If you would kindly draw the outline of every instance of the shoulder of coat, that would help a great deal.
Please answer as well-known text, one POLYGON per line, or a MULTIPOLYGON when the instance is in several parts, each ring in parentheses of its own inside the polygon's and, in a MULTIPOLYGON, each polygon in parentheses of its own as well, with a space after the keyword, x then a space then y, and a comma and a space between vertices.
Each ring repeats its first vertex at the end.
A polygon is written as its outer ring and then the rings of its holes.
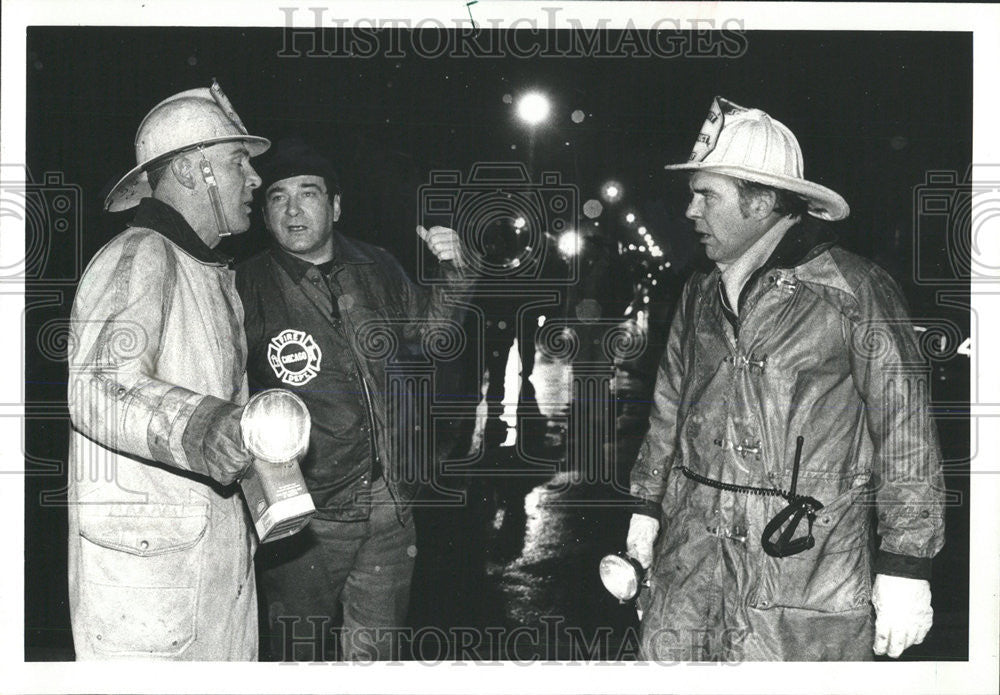
POLYGON ((838 246, 833 246, 801 266, 795 269, 796 280, 805 283, 816 293, 837 306, 840 311, 850 316, 854 316, 865 295, 877 290, 875 288, 888 286, 897 287, 896 283, 886 271, 873 261, 838 246))
POLYGON ((868 286, 874 282, 878 283, 886 282, 894 285, 898 284, 885 269, 870 259, 837 246, 833 246, 815 259, 821 262, 813 267, 812 271, 818 278, 825 279, 833 286, 856 295, 860 292, 864 292, 868 286))
POLYGON ((124 259, 129 263, 157 267, 167 264, 173 265, 176 254, 171 242, 154 230, 144 227, 130 226, 111 239, 98 251, 90 262, 90 266, 95 267, 109 263, 119 267, 124 259))
POLYGON ((272 252, 268 249, 260 252, 242 261, 235 266, 235 271, 238 278, 245 276, 250 278, 257 272, 264 270, 269 264, 272 252))

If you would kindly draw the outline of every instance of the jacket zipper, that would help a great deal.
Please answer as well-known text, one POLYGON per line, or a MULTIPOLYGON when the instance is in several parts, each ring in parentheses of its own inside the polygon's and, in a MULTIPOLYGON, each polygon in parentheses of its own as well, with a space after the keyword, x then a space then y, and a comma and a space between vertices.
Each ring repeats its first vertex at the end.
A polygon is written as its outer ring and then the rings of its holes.
MULTIPOLYGON (((377 444, 376 423, 374 417, 373 403, 367 380, 360 368, 355 356, 355 361, 363 387, 366 403, 366 413, 368 417, 369 427, 369 441, 373 464, 377 463, 381 466, 382 464, 377 444)), ((384 466, 382 469, 383 478, 385 475, 384 466)))
MULTIPOLYGON (((376 432, 377 428, 374 412, 373 400, 365 373, 359 359, 352 346, 349 335, 353 329, 353 325, 347 315, 342 315, 338 322, 343 329, 348 345, 348 349, 350 353, 362 385, 365 399, 366 411, 369 429, 369 444, 373 468, 375 464, 381 465, 383 478, 385 478, 385 469, 380 457, 376 432)), ((334 277, 332 272, 330 277, 327 281, 327 287, 332 298, 334 295, 331 283, 334 277)), ((374 479, 369 482, 374 483, 374 479)))

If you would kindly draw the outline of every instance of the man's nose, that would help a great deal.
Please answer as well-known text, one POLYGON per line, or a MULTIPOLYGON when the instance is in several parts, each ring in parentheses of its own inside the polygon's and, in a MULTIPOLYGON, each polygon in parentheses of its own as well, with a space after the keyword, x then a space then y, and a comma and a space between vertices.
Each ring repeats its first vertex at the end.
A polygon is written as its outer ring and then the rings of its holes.
POLYGON ((248 174, 246 178, 246 186, 252 190, 258 188, 262 183, 262 181, 255 169, 248 163, 248 174))
POLYGON ((297 216, 301 210, 299 203, 298 197, 295 195, 289 195, 286 210, 286 214, 290 216, 297 216))
POLYGON ((694 220, 702 217, 702 205, 699 196, 693 196, 686 210, 685 215, 688 219, 694 220))

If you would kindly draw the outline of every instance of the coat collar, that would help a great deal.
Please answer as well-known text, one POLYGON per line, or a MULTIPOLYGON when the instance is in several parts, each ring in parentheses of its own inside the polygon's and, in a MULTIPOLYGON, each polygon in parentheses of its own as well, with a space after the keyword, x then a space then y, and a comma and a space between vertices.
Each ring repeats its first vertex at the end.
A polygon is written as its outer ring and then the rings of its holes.
POLYGON ((179 247, 186 253, 202 263, 218 265, 227 265, 232 262, 232 258, 208 246, 198 235, 183 216, 174 208, 160 200, 150 197, 141 199, 130 226, 153 229, 179 247))
POLYGON ((823 222, 810 217, 800 221, 788 230, 764 265, 765 269, 775 268, 789 269, 802 265, 811 260, 835 244, 836 240, 835 236, 823 222))
MULTIPOLYGON (((771 269, 791 269, 806 263, 836 244, 836 236, 823 221, 809 217, 798 222, 788 230, 765 262, 750 278, 771 269)), ((716 265, 706 258, 706 265, 701 267, 708 276, 716 280, 720 278, 721 272, 716 265)))

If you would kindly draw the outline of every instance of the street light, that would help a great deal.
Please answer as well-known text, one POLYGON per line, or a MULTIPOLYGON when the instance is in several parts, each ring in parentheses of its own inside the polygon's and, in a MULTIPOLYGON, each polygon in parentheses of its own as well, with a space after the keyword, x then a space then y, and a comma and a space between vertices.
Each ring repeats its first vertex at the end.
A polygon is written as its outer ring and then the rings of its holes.
POLYGON ((548 97, 540 92, 529 92, 520 97, 517 103, 516 109, 518 117, 530 126, 535 126, 545 121, 548 117, 551 107, 548 97))
POLYGON ((561 253, 568 257, 576 255, 580 250, 582 243, 582 237, 575 231, 571 230, 563 233, 558 240, 558 247, 561 253))
POLYGON ((623 191, 623 187, 617 181, 608 181, 602 188, 602 195, 607 203, 615 203, 622 197, 623 191))

